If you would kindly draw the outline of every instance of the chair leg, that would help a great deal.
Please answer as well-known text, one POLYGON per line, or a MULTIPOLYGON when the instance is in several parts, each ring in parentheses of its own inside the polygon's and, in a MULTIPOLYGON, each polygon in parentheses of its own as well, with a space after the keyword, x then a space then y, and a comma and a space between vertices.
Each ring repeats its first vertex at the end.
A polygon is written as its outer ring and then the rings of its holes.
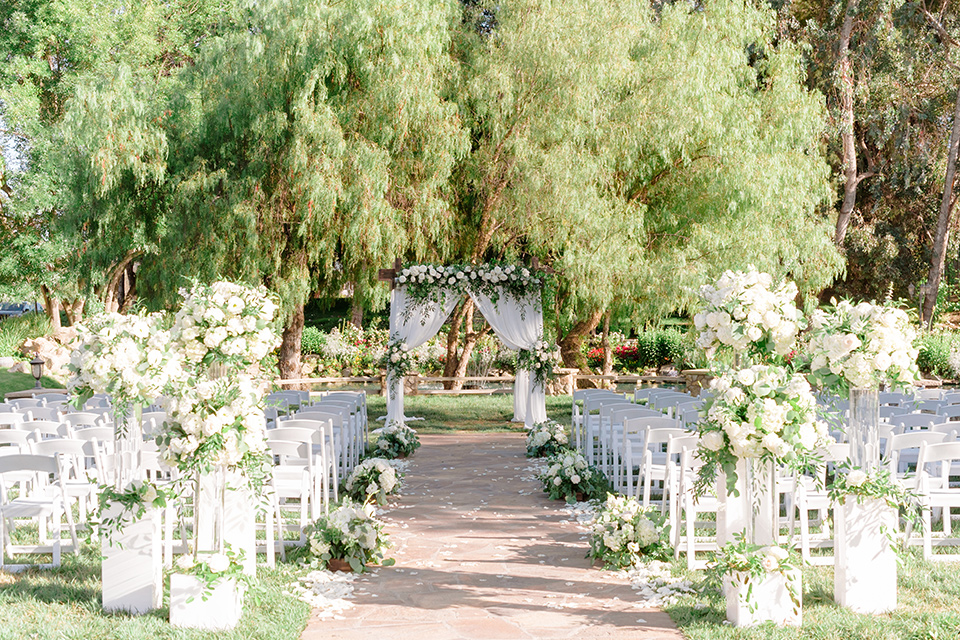
POLYGON ((932 555, 932 533, 931 512, 931 508, 927 506, 922 508, 923 544, 923 560, 929 560, 932 555))

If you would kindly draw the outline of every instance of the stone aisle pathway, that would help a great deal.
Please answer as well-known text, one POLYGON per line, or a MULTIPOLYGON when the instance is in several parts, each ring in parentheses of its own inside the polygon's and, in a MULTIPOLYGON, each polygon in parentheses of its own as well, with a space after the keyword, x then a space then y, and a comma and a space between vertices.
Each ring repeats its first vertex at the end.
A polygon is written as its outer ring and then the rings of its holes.
POLYGON ((589 545, 561 502, 550 501, 529 478, 522 434, 422 435, 423 445, 411 459, 402 497, 384 516, 394 548, 388 553, 398 564, 356 577, 354 606, 333 619, 312 618, 301 639, 470 640, 549 638, 660 640, 683 638, 665 612, 636 607, 639 597, 626 581, 595 570, 584 556, 589 545))

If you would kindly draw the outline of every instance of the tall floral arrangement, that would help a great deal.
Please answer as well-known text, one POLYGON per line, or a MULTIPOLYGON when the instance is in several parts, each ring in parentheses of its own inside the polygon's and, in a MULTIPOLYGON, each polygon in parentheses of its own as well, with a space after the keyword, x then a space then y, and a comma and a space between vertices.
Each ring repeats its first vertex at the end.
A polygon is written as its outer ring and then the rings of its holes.
POLYGON ((711 484, 719 468, 726 472, 728 493, 735 493, 737 459, 741 458, 771 460, 796 467, 805 465, 818 448, 830 440, 826 424, 816 419, 816 401, 807 380, 800 374, 790 374, 780 367, 765 365, 755 365, 738 371, 728 371, 711 382, 712 395, 704 405, 704 417, 699 424, 699 456, 705 462, 700 472, 700 484, 704 489, 711 484))
POLYGON ((809 349, 812 377, 823 387, 846 395, 850 388, 875 388, 881 384, 887 384, 895 388, 910 388, 919 375, 916 363, 918 351, 913 345, 917 335, 905 311, 894 307, 863 302, 855 305, 848 301, 841 301, 828 309, 815 311, 812 316, 809 349))
POLYGON ((541 386, 554 376, 554 369, 559 360, 558 348, 543 340, 539 340, 533 348, 529 350, 524 349, 519 351, 516 368, 529 370, 534 384, 541 386))
POLYGON ((785 356, 793 350, 798 333, 804 326, 803 316, 795 305, 797 286, 791 282, 784 282, 773 288, 773 278, 751 266, 747 272, 727 271, 714 284, 701 286, 700 295, 704 304, 702 310, 694 316, 695 327, 700 332, 696 343, 711 358, 720 350, 743 353, 755 362, 768 361, 774 355, 785 356))
POLYGON ((266 449, 263 399, 268 381, 268 357, 280 343, 274 324, 277 307, 263 287, 253 288, 229 282, 216 282, 212 284, 195 283, 189 291, 183 291, 184 299, 171 330, 171 346, 185 354, 185 373, 173 386, 165 401, 165 407, 170 418, 168 432, 161 438, 161 452, 166 459, 185 471, 207 473, 217 468, 238 469, 251 473, 261 466, 266 449))
POLYGON ((73 375, 68 384, 69 391, 82 402, 94 394, 108 394, 116 410, 123 415, 135 404, 148 404, 163 394, 169 383, 182 375, 182 358, 175 349, 171 349, 169 333, 165 329, 166 317, 161 313, 146 315, 104 313, 90 318, 78 326, 79 343, 72 353, 69 367, 73 375))
MULTIPOLYGON (((388 375, 396 380, 401 380, 413 368, 414 360, 413 355, 406 342, 397 337, 392 337, 388 343, 381 361, 388 375)), ((395 387, 391 387, 391 398, 395 393, 395 387)))

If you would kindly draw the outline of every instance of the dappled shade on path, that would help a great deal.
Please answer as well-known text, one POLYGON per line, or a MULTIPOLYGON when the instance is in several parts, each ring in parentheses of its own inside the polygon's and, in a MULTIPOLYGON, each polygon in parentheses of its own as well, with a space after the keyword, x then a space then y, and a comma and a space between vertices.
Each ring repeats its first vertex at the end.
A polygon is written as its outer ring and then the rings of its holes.
POLYGON ((561 503, 549 501, 530 477, 529 462, 524 457, 524 436, 516 434, 459 434, 422 436, 423 446, 411 460, 402 497, 384 515, 394 547, 387 555, 397 559, 397 565, 357 579, 355 606, 337 619, 312 619, 303 635, 303 640, 377 638, 430 640, 552 638, 591 638, 674 639, 683 637, 664 612, 636 607, 639 597, 626 581, 594 568, 585 556, 588 543, 561 503))

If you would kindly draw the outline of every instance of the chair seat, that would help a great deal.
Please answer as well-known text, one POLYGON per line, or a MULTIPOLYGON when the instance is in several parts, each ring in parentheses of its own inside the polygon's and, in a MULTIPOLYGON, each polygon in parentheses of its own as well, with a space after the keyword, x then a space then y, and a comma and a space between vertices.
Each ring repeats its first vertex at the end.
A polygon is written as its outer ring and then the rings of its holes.
POLYGON ((30 518, 41 516, 48 517, 58 512, 63 507, 58 500, 54 500, 39 498, 35 499, 29 498, 19 498, 11 501, 7 504, 0 508, 0 516, 7 518, 30 518))

